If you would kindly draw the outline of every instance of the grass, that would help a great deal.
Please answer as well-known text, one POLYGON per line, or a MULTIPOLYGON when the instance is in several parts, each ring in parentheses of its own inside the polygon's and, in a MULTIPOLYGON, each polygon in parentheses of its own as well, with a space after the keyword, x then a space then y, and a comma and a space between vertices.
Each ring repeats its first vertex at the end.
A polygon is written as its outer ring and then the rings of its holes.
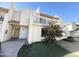
POLYGON ((34 43, 30 45, 25 45, 19 50, 18 57, 62 57, 66 55, 66 57, 68 53, 69 54, 71 52, 63 48, 59 45, 55 43, 51 43, 53 44, 49 43, 37 42, 38 43, 34 43))

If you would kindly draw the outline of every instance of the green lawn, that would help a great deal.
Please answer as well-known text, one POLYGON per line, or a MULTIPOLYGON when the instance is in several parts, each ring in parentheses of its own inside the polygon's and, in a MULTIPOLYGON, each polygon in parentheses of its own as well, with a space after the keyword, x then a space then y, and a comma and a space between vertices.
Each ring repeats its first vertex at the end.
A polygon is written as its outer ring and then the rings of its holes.
POLYGON ((71 52, 67 50, 58 45, 59 44, 53 43, 52 44, 48 43, 38 42, 39 43, 34 43, 30 45, 24 45, 20 50, 18 54, 18 57, 60 57, 69 56, 73 56, 69 54, 71 52), (68 54, 70 55, 67 55, 68 54))

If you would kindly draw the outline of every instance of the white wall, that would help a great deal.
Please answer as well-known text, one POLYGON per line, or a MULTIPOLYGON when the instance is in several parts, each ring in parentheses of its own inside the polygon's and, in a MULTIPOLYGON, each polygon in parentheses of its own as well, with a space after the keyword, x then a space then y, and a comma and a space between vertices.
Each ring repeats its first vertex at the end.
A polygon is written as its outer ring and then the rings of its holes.
POLYGON ((37 25, 30 25, 29 29, 28 33, 29 31, 28 36, 28 43, 30 44, 34 42, 38 42, 41 41, 41 26, 37 25))
POLYGON ((21 39, 29 37, 28 36, 28 27, 20 27, 20 31, 19 38, 21 39))
POLYGON ((11 39, 12 33, 12 26, 8 24, 6 29, 7 31, 7 33, 5 35, 5 39, 3 40, 7 40, 11 39))
POLYGON ((28 30, 28 43, 31 44, 33 39, 32 36, 33 38, 33 26, 31 25, 29 25, 28 30))
POLYGON ((16 11, 12 20, 19 21, 20 21, 21 16, 21 12, 20 11, 16 11))
POLYGON ((73 24, 67 24, 66 27, 69 31, 73 31, 73 30, 77 29, 77 28, 76 24, 72 23, 73 24))
POLYGON ((30 12, 27 10, 22 10, 21 13, 20 25, 28 25, 29 23, 30 12))
POLYGON ((75 31, 70 32, 71 36, 74 37, 79 37, 79 30, 75 31))
POLYGON ((1 37, 0 38, 0 42, 2 42, 11 38, 11 25, 10 27, 8 22, 9 18, 9 15, 7 13, 4 18, 4 20, 2 26, 0 35, 1 37), (5 33, 6 31, 7 29, 7 33, 5 33))
POLYGON ((41 25, 39 23, 35 24, 34 21, 34 20, 38 20, 40 19, 36 19, 36 15, 34 11, 30 13, 29 25, 28 30, 28 43, 31 44, 31 43, 41 41, 41 25))
POLYGON ((41 27, 39 26, 33 26, 33 40, 31 41, 36 42, 41 41, 41 27))
POLYGON ((0 30, 1 32, 2 24, 4 22, 0 21, 0 30))
POLYGON ((72 31, 73 30, 72 25, 73 24, 70 24, 66 25, 66 28, 70 31, 72 31))

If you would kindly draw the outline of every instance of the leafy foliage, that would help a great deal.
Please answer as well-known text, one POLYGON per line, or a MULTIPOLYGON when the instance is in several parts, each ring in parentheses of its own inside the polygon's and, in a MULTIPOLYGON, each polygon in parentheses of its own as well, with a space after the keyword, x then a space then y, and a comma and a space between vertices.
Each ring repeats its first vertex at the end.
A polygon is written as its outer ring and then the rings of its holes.
POLYGON ((42 29, 42 36, 46 38, 44 39, 48 39, 50 41, 54 41, 56 37, 61 37, 62 36, 62 32, 63 32, 60 26, 59 25, 55 25, 51 24, 51 25, 46 27, 42 29))

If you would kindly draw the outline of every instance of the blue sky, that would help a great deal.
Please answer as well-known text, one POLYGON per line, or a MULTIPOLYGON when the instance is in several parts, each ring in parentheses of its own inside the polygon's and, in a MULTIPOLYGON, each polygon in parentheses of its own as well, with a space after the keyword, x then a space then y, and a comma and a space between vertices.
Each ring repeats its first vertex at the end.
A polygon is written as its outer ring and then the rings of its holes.
MULTIPOLYGON (((64 21, 65 23, 78 22, 79 22, 79 3, 77 2, 17 2, 16 5, 16 7, 18 10, 23 9, 31 9, 36 10, 37 7, 41 7, 40 8, 41 13, 44 13, 52 16, 56 15, 61 17, 64 21)), ((0 7, 9 8, 10 8, 10 3, 0 3, 0 7)))

